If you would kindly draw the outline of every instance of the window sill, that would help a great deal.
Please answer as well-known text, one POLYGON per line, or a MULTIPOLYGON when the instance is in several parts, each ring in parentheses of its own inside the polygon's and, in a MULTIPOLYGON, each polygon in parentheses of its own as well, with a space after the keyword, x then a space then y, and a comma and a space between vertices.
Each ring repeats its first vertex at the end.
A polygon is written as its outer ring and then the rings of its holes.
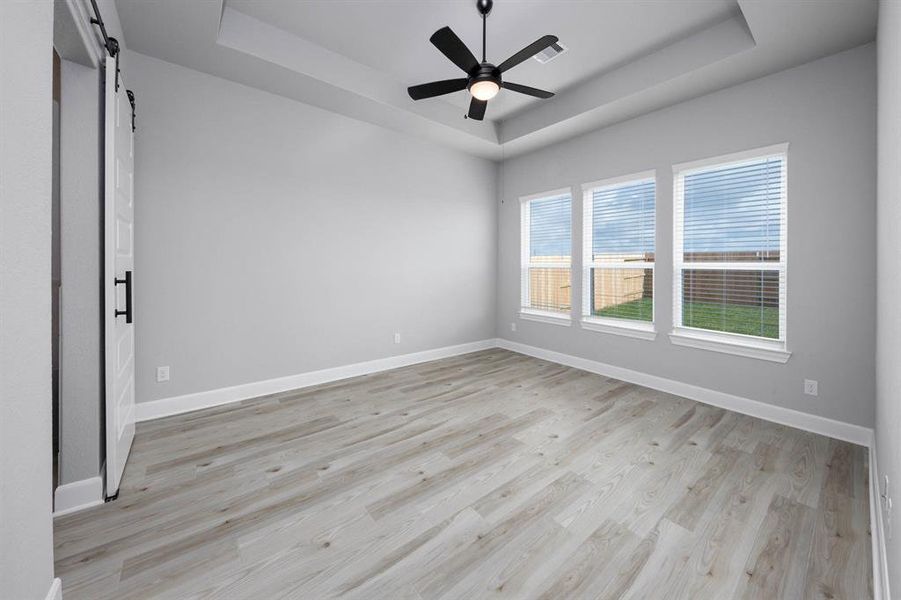
POLYGON ((657 334, 652 324, 623 321, 615 321, 607 319, 587 318, 582 318, 581 323, 582 329, 604 333, 629 337, 651 341, 656 339, 657 334))
POLYGON ((752 338, 744 339, 746 336, 710 332, 681 328, 676 328, 670 334, 670 339, 673 344, 711 351, 786 364, 792 353, 786 350, 783 342, 760 340, 756 340, 752 338))
POLYGON ((549 312, 522 309, 518 314, 521 319, 563 326, 571 326, 571 318, 567 315, 549 312))

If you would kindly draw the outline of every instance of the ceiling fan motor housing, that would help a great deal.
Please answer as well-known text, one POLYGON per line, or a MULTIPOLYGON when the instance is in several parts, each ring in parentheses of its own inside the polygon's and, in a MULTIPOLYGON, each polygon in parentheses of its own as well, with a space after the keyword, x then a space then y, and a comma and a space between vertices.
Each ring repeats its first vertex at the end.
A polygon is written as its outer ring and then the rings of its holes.
POLYGON ((467 89, 471 89, 474 84, 481 81, 492 81, 500 87, 502 82, 501 73, 495 65, 485 62, 487 63, 481 63, 477 69, 470 73, 467 89))

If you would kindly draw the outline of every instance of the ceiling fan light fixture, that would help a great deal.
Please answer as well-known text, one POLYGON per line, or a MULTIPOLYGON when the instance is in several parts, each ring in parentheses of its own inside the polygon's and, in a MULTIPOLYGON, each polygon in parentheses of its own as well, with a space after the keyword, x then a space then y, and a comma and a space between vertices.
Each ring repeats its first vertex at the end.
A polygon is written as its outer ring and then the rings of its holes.
POLYGON ((497 82, 490 80, 482 80, 473 83, 469 90, 472 96, 477 99, 483 101, 487 101, 495 97, 499 91, 500 87, 497 82))

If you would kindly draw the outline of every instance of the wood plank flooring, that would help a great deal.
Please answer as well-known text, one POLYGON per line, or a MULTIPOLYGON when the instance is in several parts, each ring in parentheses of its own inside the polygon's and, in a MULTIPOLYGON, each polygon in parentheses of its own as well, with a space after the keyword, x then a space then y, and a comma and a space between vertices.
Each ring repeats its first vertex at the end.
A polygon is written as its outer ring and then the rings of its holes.
POLYGON ((118 501, 55 520, 56 574, 62 578, 65 600, 117 598, 319 599, 560 598, 646 599, 809 598, 861 600, 872 596, 866 449, 500 349, 490 350, 140 424, 118 501))

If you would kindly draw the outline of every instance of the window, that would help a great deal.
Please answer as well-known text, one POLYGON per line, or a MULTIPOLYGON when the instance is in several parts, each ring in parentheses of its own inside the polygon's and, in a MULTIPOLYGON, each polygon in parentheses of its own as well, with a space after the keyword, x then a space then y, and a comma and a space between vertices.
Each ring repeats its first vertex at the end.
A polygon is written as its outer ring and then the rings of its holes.
POLYGON ((674 265, 674 343, 782 362, 788 361, 789 353, 785 351, 786 331, 786 262, 787 198, 786 188, 787 146, 783 145, 674 167, 675 190, 674 265))
POLYGON ((648 339, 654 339, 654 313, 653 302, 655 246, 655 175, 652 171, 583 186, 583 281, 582 324, 584 328, 648 339))
POLYGON ((566 189, 521 199, 521 206, 521 258, 521 307, 520 316, 524 318, 568 325, 571 306, 571 274, 572 216, 570 191, 566 189))

